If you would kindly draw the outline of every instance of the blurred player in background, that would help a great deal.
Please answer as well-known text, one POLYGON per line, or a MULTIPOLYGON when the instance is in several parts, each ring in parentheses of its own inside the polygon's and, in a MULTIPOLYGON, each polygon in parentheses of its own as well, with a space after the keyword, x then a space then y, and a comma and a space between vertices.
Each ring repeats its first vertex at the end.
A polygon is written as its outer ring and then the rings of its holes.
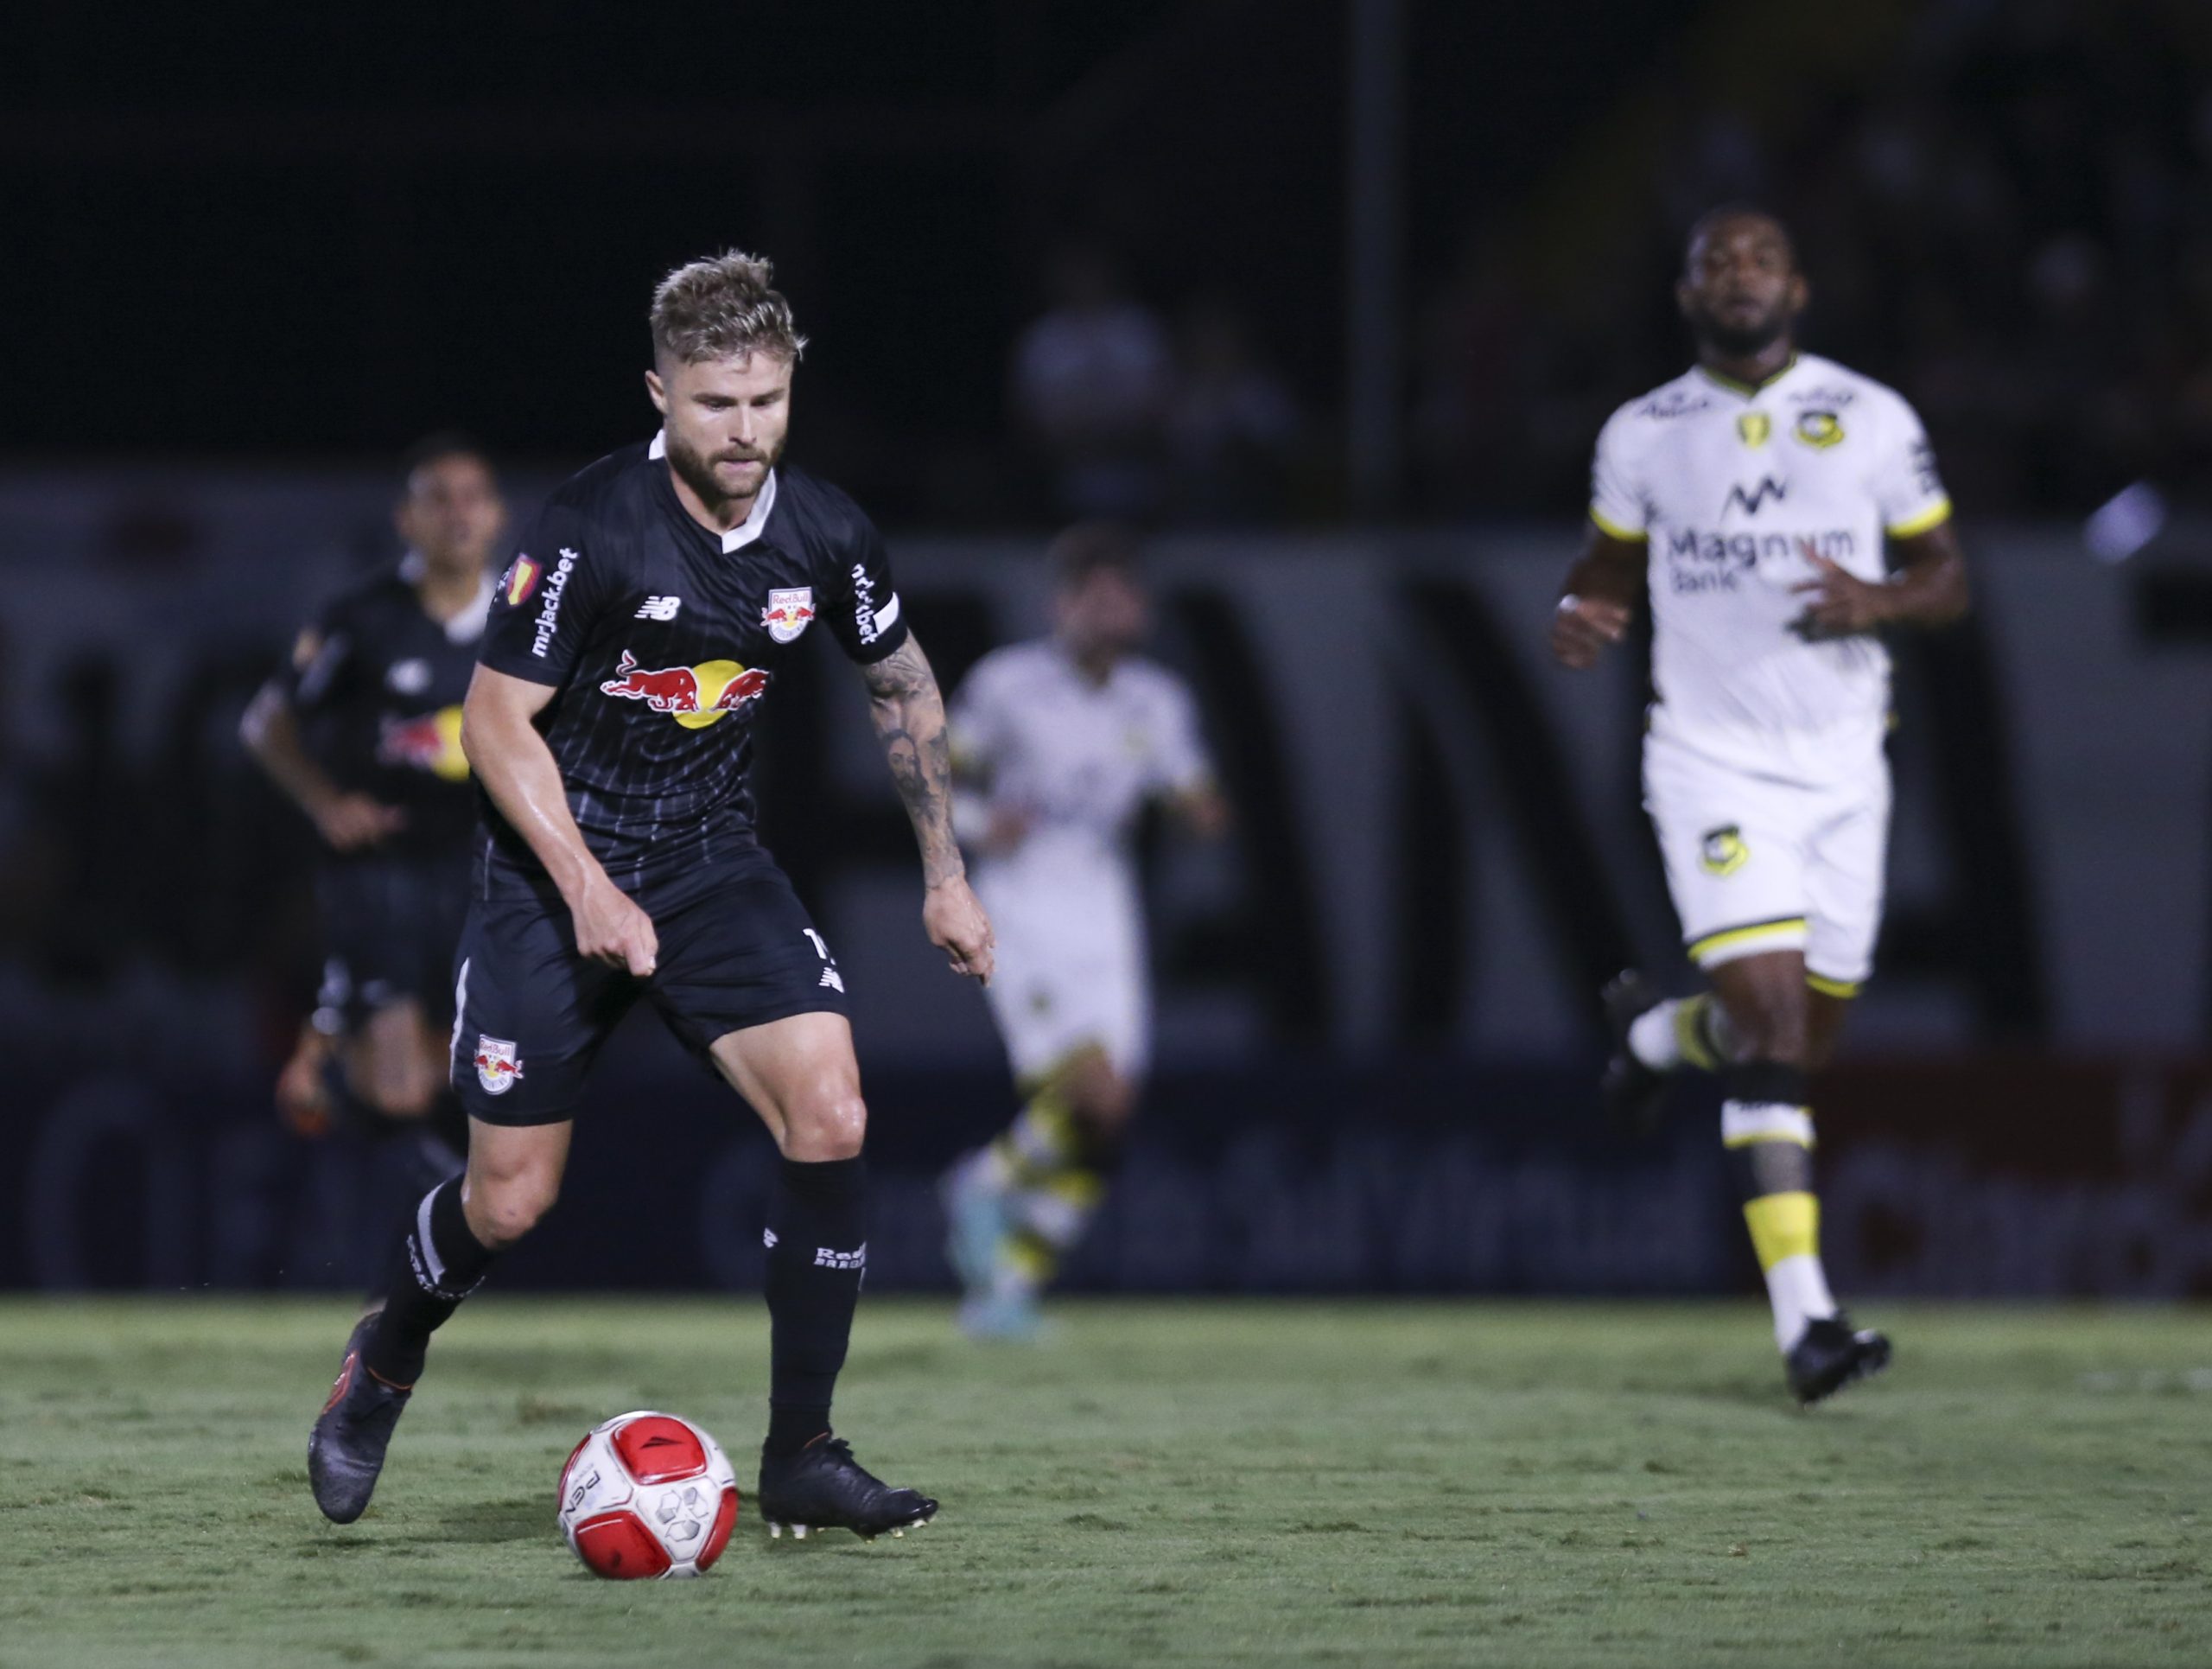
POLYGON ((312 819, 327 848, 317 877, 327 952, 319 1003, 278 1082, 279 1107, 296 1130, 320 1135, 336 1124, 380 1134, 413 1132, 435 1176, 461 1169, 467 1122, 448 1084, 453 958, 465 908, 467 850, 476 809, 460 735, 462 708, 493 594, 492 559, 506 512, 488 459, 471 441, 445 435, 423 442, 407 457, 395 519, 405 554, 335 599, 297 639, 290 663, 258 693, 244 719, 244 740, 264 771, 312 819))
POLYGON ((1053 636, 996 651, 977 663, 957 694, 951 717, 955 767, 963 783, 961 825, 979 860, 977 887, 998 935, 998 972, 987 994, 1027 1103, 1008 1131, 952 1169, 944 1182, 952 1257, 966 1290, 962 1324, 975 1337, 1026 1338, 1036 1331, 1038 1296, 1090 1222, 1116 1161, 1147 1064, 1151 1020, 1146 942, 1131 834, 1147 802, 1164 799, 1193 831, 1213 838, 1227 826, 1227 806, 1214 787, 1190 694, 1178 678, 1136 653, 1150 627, 1135 545, 1115 527, 1085 524, 1060 535, 1049 553, 1055 583, 1053 636))
MULTIPOLYGON (((843 1526, 868 1537, 928 1521, 938 1503, 872 1476, 830 1429, 831 1405, 867 1264, 865 1124, 842 971, 755 831, 750 783, 753 723, 801 640, 817 621, 856 665, 923 857, 923 927, 957 972, 989 978, 992 936, 954 840, 944 704, 897 596, 881 538, 859 506, 833 487, 781 464, 801 337, 764 261, 734 251, 671 272, 654 294, 647 392, 664 420, 659 435, 603 458, 556 490, 499 585, 465 705, 467 746, 482 791, 482 827, 456 978, 454 1079, 471 1117, 467 1174, 430 1190, 392 1250, 383 1309, 357 1326, 309 1445, 310 1485, 325 1515, 348 1523, 365 1508, 434 1333, 557 1198, 588 1076, 603 1042, 639 997, 650 1001, 681 1042, 759 1112, 783 1156, 764 1231, 771 1388, 756 1507, 774 1529, 843 1526)), ((629 1137, 651 1142, 652 1117, 627 1108, 629 1137)))
POLYGON ((1708 213, 1693 232, 1676 296, 1697 342, 1698 366, 1615 412, 1596 445, 1590 534, 1553 617, 1552 648, 1566 666, 1585 668, 1624 636, 1648 581, 1654 621, 1653 704, 1644 754, 1644 792, 1688 950, 1712 989, 1688 1000, 1657 1001, 1637 975, 1624 975, 1605 994, 1617 1035, 1607 1098, 1632 1123, 1649 1118, 1668 1073, 1685 1067, 1719 1073, 1725 1096, 1721 1134, 1769 1290, 1790 1390, 1808 1405, 1888 1363, 1888 1340, 1853 1328, 1830 1293, 1819 1255, 1808 1078, 1832 1055, 1848 1005, 1871 972, 1882 905, 1891 788, 1884 744, 1890 710, 1890 659, 1879 632, 1955 621, 1967 608, 1967 578, 1930 448, 1912 408, 1889 387, 1796 348, 1794 331, 1810 294, 1788 231, 1768 213, 1733 206, 1708 213))

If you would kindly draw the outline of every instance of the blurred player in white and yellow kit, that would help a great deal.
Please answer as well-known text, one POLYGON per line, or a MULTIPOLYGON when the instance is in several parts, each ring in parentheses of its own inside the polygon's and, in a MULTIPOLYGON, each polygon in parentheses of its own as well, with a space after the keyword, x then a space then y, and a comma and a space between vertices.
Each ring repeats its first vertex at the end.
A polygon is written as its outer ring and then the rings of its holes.
POLYGON ((1131 837, 1147 802, 1165 800, 1194 831, 1211 837, 1226 825, 1188 690, 1172 672, 1135 653, 1149 629, 1149 609, 1132 542, 1114 527, 1087 524, 1065 532, 1052 545, 1054 635, 1001 649, 978 661, 956 695, 950 717, 956 776, 965 787, 956 807, 957 826, 976 862, 976 888, 997 933, 997 973, 986 991, 1026 1104, 1007 1132, 956 1166, 944 1181, 953 1258, 966 1290, 962 1324, 973 1335, 1018 1339, 1035 1331, 1037 1296, 1096 1210, 1147 1066, 1151 1019, 1147 942, 1131 837))
POLYGON ((1887 1363, 1888 1341, 1851 1327, 1830 1295, 1819 1255, 1808 1077, 1831 1055, 1849 1002, 1871 972, 1883 901, 1891 787, 1884 746, 1891 698, 1885 628, 1947 624, 1967 608, 1967 579, 1931 450, 1910 405, 1885 385, 1796 347, 1795 326, 1810 295, 1788 233, 1771 215, 1735 207, 1708 213, 1693 233, 1677 298, 1698 341, 1698 366, 1616 412, 1597 443, 1588 539, 1554 615, 1553 647, 1564 664, 1580 668, 1622 636, 1647 585, 1652 607, 1654 701, 1644 751, 1644 793, 1688 952, 1713 989, 1685 1002, 1658 1002, 1632 973, 1605 993, 1617 1037, 1607 1097, 1632 1120, 1649 1114, 1666 1073, 1685 1067, 1719 1073, 1724 1086, 1722 1133, 1769 1290, 1791 1390, 1808 1404, 1887 1363))

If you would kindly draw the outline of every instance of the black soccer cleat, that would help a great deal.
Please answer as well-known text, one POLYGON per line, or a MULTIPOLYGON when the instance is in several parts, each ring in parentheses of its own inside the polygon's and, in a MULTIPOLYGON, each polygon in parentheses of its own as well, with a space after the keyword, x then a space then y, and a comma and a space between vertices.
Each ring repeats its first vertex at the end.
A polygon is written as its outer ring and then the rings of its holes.
POLYGON ((826 1436, 792 1456, 762 1457, 756 1503, 773 1539, 789 1529, 796 1539, 804 1539, 811 1531, 844 1527, 870 1541, 885 1531, 898 1538, 908 1528, 929 1523, 938 1512, 938 1502, 911 1489, 891 1487, 859 1466, 845 1440, 826 1436))
POLYGON ((1640 973, 1630 969, 1616 976, 1601 991, 1601 1003, 1613 1048, 1601 1079, 1601 1094, 1610 1119, 1624 1133, 1648 1137, 1657 1128, 1666 1086, 1666 1076, 1644 1064, 1629 1045, 1630 1025, 1661 1001, 1640 973))
POLYGON ((1847 1316, 1840 1310, 1834 1316, 1812 1321, 1785 1359, 1789 1390, 1802 1406, 1810 1407, 1850 1383, 1878 1374, 1890 1364, 1892 1346, 1885 1335, 1873 1330, 1853 1330, 1847 1316))
POLYGON ((370 1502, 397 1419, 412 1391, 392 1386, 371 1373, 362 1358, 364 1344, 378 1317, 373 1312, 356 1324, 333 1391, 312 1430, 308 1446, 308 1473, 316 1503, 327 1519, 346 1525, 359 1518, 370 1502))

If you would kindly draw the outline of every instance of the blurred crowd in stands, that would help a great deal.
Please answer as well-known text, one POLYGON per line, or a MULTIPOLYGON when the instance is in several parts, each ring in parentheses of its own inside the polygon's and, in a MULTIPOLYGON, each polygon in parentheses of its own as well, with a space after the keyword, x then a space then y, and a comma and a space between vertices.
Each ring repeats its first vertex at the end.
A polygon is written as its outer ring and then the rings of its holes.
MULTIPOLYGON (((1941 0, 1847 74, 1732 87, 1693 57, 1655 67, 1650 124, 1622 120, 1608 158, 1624 213, 1592 205, 1574 239, 1543 231, 1538 209, 1515 225, 1470 227, 1449 271, 1416 274, 1408 316, 1405 513, 1417 518, 1573 510, 1595 431, 1613 405, 1681 371, 1690 352, 1671 296, 1684 226, 1715 202, 1748 198, 1793 224, 1815 287, 1805 343, 1899 386, 1923 411, 1955 495, 1980 513, 2082 513, 2138 479, 2187 500, 2212 462, 2212 92, 2205 90, 2212 10, 2122 0, 1941 0)), ((1308 387, 1286 376, 1233 302, 1202 297, 1170 318, 1146 303, 1104 252, 1070 247, 1051 263, 1048 308, 1019 335, 1010 379, 1011 421, 1032 464, 1034 510, 1219 525, 1306 520, 1336 513, 1333 364, 1311 366, 1308 387)))
POLYGON ((1191 302, 1173 325, 1129 292, 1116 261, 1101 249, 1070 245, 1051 260, 1048 309, 1022 331, 1015 346, 1009 388, 1011 417, 1053 513, 1070 518, 1228 526, 1281 520, 1294 500, 1293 475, 1306 436, 1300 405, 1283 377, 1260 354, 1246 318, 1224 298, 1201 296, 1191 302))

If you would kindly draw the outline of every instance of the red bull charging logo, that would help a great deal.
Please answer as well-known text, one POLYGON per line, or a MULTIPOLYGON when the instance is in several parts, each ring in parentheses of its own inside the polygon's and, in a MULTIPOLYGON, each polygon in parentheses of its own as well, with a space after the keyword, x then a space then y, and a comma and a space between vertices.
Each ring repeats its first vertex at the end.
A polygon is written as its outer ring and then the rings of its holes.
POLYGON ((491 1095, 505 1094, 524 1075, 517 1044, 513 1040, 499 1040, 480 1033, 474 1061, 480 1086, 491 1095))
POLYGON ((471 770, 461 741, 462 708, 455 704, 412 718, 384 720, 377 755, 381 762, 426 771, 446 781, 466 781, 471 770))
POLYGON ((770 673, 726 659, 715 659, 693 666, 652 669, 639 667, 630 651, 621 652, 615 677, 599 686, 605 695, 645 702, 652 711, 671 715, 684 728, 702 729, 760 695, 769 685, 770 673))

